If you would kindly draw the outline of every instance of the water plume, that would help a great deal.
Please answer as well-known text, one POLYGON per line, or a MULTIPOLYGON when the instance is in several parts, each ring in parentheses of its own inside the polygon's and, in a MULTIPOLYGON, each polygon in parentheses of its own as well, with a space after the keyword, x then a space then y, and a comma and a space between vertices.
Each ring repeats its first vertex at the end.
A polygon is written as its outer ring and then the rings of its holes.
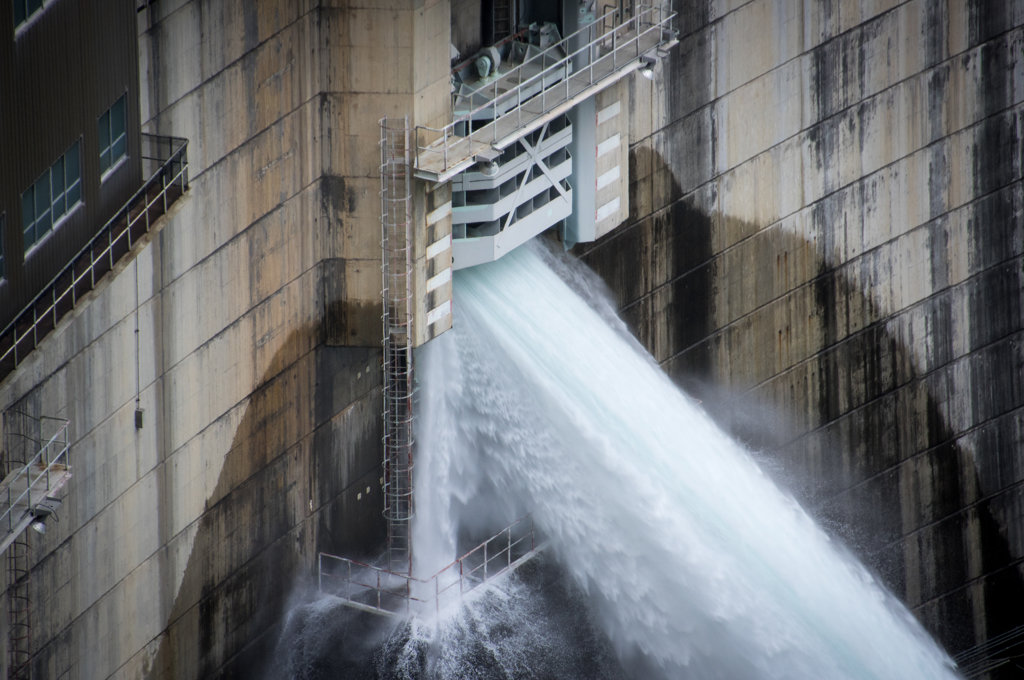
POLYGON ((417 515, 414 531, 416 572, 430 574, 453 559, 459 550, 530 510, 551 542, 550 552, 616 652, 617 662, 634 677, 737 678, 954 678, 951 662, 899 603, 820 529, 792 498, 777 489, 739 445, 724 434, 691 398, 682 393, 630 337, 606 300, 590 293, 589 278, 537 245, 530 245, 488 265, 458 272, 454 282, 455 328, 416 354, 419 384, 417 515))

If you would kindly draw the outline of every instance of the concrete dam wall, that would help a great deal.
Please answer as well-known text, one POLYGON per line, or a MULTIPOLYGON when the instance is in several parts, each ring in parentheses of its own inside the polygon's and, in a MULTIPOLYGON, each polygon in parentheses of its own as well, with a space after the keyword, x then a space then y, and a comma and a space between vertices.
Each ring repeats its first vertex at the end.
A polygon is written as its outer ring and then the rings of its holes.
POLYGON ((661 88, 639 78, 630 81, 630 222, 578 254, 606 279, 633 331, 671 376, 698 395, 724 425, 761 453, 763 464, 867 563, 954 655, 1024 623, 1024 453, 1023 267, 1024 263, 1024 4, 1017 2, 778 2, 680 2, 681 45, 658 65, 661 88))
MULTIPOLYGON (((869 564, 953 654, 1024 623, 1022 266, 1024 254, 1024 2, 678 0, 680 44, 654 66, 654 82, 632 75, 616 85, 629 99, 629 218, 616 231, 574 251, 606 279, 632 329, 670 375, 699 397, 722 424, 757 450, 763 465, 869 564)), ((466 1, 160 0, 137 12, 142 130, 189 139, 191 191, 0 386, 0 410, 70 420, 73 473, 63 503, 45 535, 31 534, 31 648, 33 677, 93 678, 252 677, 269 653, 290 596, 312 581, 317 551, 357 556, 382 544, 379 117, 411 115, 419 124, 441 127, 451 119, 449 44, 482 45, 484 4, 466 1)), ((437 214, 417 249, 451 235, 451 185, 424 188, 419 180, 412 208, 421 222, 437 214)), ((452 294, 450 283, 416 299, 424 314, 452 294)), ((6 607, 0 609, 0 645, 10 645, 6 607)))

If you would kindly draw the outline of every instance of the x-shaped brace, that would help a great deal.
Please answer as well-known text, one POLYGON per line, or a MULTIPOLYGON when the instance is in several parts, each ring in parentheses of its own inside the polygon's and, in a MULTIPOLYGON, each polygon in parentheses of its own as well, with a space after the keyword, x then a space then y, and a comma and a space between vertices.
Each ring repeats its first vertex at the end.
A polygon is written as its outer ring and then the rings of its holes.
MULTIPOLYGON (((539 149, 532 146, 524 139, 518 140, 532 160, 534 165, 538 166, 550 182, 558 191, 564 200, 568 200, 568 194, 561 184, 553 175, 551 171, 539 156, 539 149)), ((509 227, 524 188, 531 174, 531 166, 527 166, 512 203, 513 207, 507 216, 501 231, 509 227)), ((541 129, 539 140, 543 142, 550 123, 545 123, 541 129)), ((495 240, 500 238, 500 231, 495 240)))

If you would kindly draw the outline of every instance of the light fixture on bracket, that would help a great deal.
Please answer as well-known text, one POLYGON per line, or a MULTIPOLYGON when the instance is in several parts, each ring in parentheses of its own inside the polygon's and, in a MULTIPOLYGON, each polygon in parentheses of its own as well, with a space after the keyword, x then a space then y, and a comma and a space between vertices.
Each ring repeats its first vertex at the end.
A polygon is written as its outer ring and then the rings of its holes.
POLYGON ((40 534, 45 534, 46 530, 46 521, 52 515, 56 521, 60 522, 56 514, 56 510, 60 505, 62 501, 59 499, 47 496, 31 510, 32 518, 29 526, 40 534))
POLYGON ((479 171, 486 177, 494 177, 499 171, 498 160, 502 153, 499 149, 488 148, 475 155, 479 171))
POLYGON ((641 66, 640 66, 639 72, 642 76, 650 80, 653 80, 654 76, 653 68, 657 60, 653 57, 645 56, 640 59, 641 66))

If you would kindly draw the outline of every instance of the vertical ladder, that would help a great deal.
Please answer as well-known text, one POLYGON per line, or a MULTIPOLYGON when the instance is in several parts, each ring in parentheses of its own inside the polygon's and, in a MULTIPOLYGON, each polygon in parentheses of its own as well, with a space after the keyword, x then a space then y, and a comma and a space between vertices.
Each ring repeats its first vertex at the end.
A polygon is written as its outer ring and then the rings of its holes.
MULTIPOLYGON (((31 676, 31 617, 31 556, 28 531, 23 531, 7 549, 8 660, 8 677, 12 680, 29 680, 31 676)), ((4 476, 28 463, 43 436, 39 419, 25 413, 12 409, 3 413, 4 444, 3 459, 0 471, 4 476)))
POLYGON ((414 513, 412 479, 413 457, 412 414, 412 268, 411 135, 408 118, 381 118, 381 199, 383 296, 384 458, 384 513, 387 523, 388 570, 396 573, 410 574, 412 565, 411 522, 414 513))
POLYGON ((31 676, 31 621, 30 617, 31 599, 31 557, 28 532, 22 532, 9 547, 7 552, 8 578, 8 609, 9 641, 9 680, 29 680, 31 676))
POLYGON ((516 19, 514 15, 515 11, 515 4, 514 0, 493 0, 492 9, 492 43, 496 43, 513 33, 513 25, 516 19))

